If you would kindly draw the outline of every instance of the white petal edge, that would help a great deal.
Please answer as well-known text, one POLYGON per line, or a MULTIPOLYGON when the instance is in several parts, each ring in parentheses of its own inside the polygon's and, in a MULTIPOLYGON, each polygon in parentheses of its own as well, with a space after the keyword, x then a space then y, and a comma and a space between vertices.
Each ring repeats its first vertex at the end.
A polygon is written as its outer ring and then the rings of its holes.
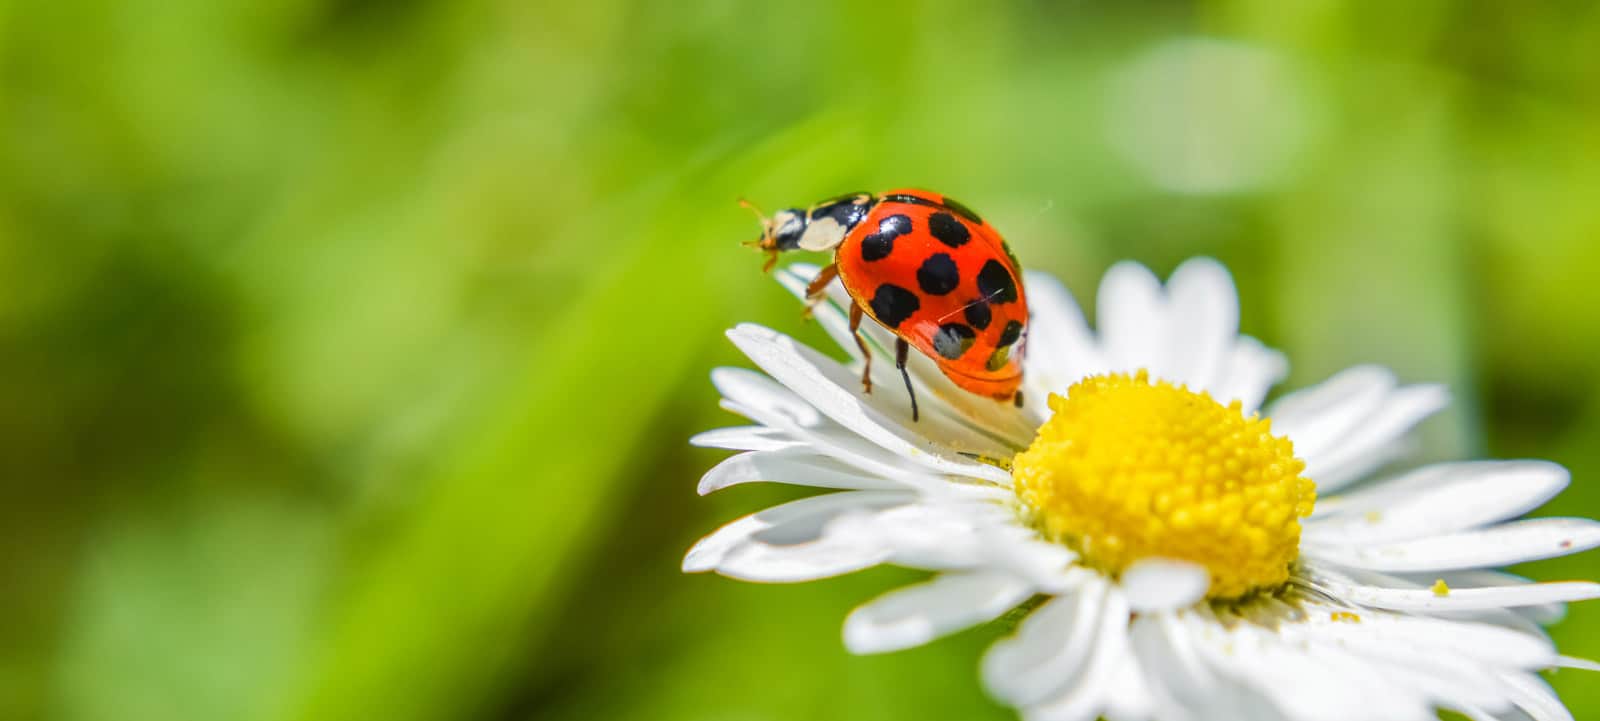
POLYGON ((1349 433, 1380 407, 1385 397, 1398 383, 1389 369, 1374 365, 1357 365, 1343 370, 1315 385, 1292 392, 1280 398, 1268 407, 1267 414, 1272 418, 1274 434, 1286 435, 1294 442, 1297 456, 1318 455, 1327 452, 1340 438, 1349 433))
POLYGON ((1107 590, 1102 606, 1098 631, 1083 671, 1074 678, 1064 679, 1072 685, 1039 705, 1024 708, 1024 718, 1030 721, 1093 721, 1107 705, 1105 695, 1111 688, 1107 682, 1123 663, 1123 657, 1131 653, 1128 636, 1128 622, 1130 615, 1126 600, 1115 586, 1107 590))
POLYGON ((1241 402, 1243 412, 1247 415, 1258 411, 1269 390, 1287 375, 1289 367, 1287 359, 1281 352, 1267 347, 1256 339, 1248 336, 1240 336, 1231 349, 1225 363, 1225 375, 1216 383, 1213 398, 1225 405, 1236 399, 1241 402))
POLYGON ((1025 358, 1027 378, 1038 379, 1036 387, 1047 392, 1061 392, 1082 378, 1102 372, 1108 367, 1099 344, 1069 290, 1052 275, 1036 271, 1025 271, 1027 297, 1031 316, 1025 358))
POLYGON ((704 431, 693 436, 688 440, 691 445, 699 447, 747 451, 766 451, 790 448, 804 445, 780 430, 761 426, 735 426, 704 431))
POLYGON ((989 572, 953 572, 942 574, 930 581, 896 590, 855 609, 846 619, 843 634, 845 646, 851 653, 866 654, 894 651, 922 645, 934 639, 996 618, 1018 605, 1033 593, 1031 585, 1008 575, 989 572))
POLYGON ((1238 336, 1239 306, 1234 283, 1227 269, 1214 259, 1201 257, 1185 261, 1174 271, 1166 286, 1170 316, 1171 348, 1179 351, 1172 354, 1171 379, 1194 390, 1213 391, 1226 372, 1225 363, 1238 336))
POLYGON ((1099 579, 1086 584, 1073 594, 1054 597, 1027 616, 1013 635, 997 642, 986 652, 981 664, 981 673, 986 687, 992 695, 1014 707, 1024 707, 1041 702, 1077 677, 1088 662, 1095 638, 1100 632, 1102 611, 1108 589, 1107 583, 1099 579))
POLYGON ((1429 589, 1397 589, 1350 583, 1323 577, 1315 579, 1318 586, 1343 601, 1369 607, 1401 611, 1426 612, 1439 612, 1513 608, 1521 606, 1561 603, 1600 598, 1600 584, 1584 581, 1549 582, 1516 586, 1452 589, 1442 596, 1429 589))
POLYGON ((1376 484, 1336 499, 1333 514, 1314 516, 1305 523, 1305 544, 1365 545, 1407 540, 1458 531, 1522 515, 1560 493, 1570 482, 1570 473, 1561 465, 1545 461, 1519 460, 1515 461, 1485 461, 1437 464, 1420 468, 1392 480, 1376 484))
POLYGON ((1331 492, 1365 476, 1396 457, 1404 450, 1400 443, 1413 427, 1449 404, 1450 394, 1444 386, 1434 383, 1401 387, 1388 394, 1381 408, 1363 420, 1359 427, 1343 437, 1333 448, 1314 456, 1300 455, 1307 465, 1305 475, 1316 481, 1321 491, 1331 492))
POLYGON ((1573 716, 1548 685, 1537 677, 1527 673, 1507 674, 1502 678, 1514 702, 1520 708, 1536 721, 1574 721, 1573 716))
POLYGON ((1131 372, 1143 367, 1157 377, 1168 378, 1171 364, 1168 359, 1170 331, 1166 301, 1160 281, 1143 265, 1130 261, 1122 261, 1115 264, 1105 273, 1099 288, 1097 303, 1097 328, 1109 370, 1131 372))
POLYGON ((701 496, 735 485, 757 482, 771 482, 813 487, 852 490, 905 490, 906 486, 893 480, 866 473, 805 448, 788 448, 779 450, 746 452, 725 459, 703 475, 697 489, 701 496))
POLYGON ((750 543, 757 533, 794 524, 806 524, 810 534, 818 537, 828 521, 843 513, 880 508, 914 502, 916 496, 908 492, 874 491, 844 491, 800 499, 769 508, 740 518, 725 525, 698 541, 686 554, 682 566, 684 572, 703 572, 720 569, 729 554, 743 544, 750 543))
POLYGON ((1501 567, 1517 563, 1568 555, 1600 546, 1600 522, 1578 518, 1539 518, 1507 523, 1479 530, 1442 535, 1412 541, 1348 548, 1328 548, 1307 549, 1307 555, 1344 566, 1378 571, 1407 573, 1501 567))

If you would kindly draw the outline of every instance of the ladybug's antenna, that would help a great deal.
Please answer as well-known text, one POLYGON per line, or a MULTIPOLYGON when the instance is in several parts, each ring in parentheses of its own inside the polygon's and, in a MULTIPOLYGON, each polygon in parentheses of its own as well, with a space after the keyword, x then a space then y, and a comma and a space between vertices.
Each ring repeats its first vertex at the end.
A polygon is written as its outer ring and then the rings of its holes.
POLYGON ((740 206, 751 211, 756 217, 762 226, 763 230, 763 238, 770 236, 771 226, 771 220, 752 202, 744 198, 739 198, 738 203, 740 206))
POLYGON ((749 210, 756 216, 762 227, 762 234, 760 238, 754 241, 747 241, 744 245, 757 247, 766 252, 768 257, 763 267, 763 272, 770 272, 777 262, 779 252, 772 236, 772 221, 755 204, 741 197, 737 202, 740 206, 749 210))

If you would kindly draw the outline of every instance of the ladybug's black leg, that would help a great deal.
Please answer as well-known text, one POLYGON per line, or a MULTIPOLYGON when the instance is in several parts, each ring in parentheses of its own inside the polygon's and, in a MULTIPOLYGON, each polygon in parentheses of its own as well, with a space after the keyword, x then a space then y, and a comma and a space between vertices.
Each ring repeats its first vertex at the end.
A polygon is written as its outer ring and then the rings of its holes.
POLYGON ((824 294, 827 287, 838 275, 837 264, 830 264, 820 270, 816 277, 807 285, 805 296, 805 308, 804 313, 805 317, 810 317, 813 308, 825 298, 824 294))
POLYGON ((864 315, 863 307, 858 304, 853 303, 849 315, 849 328, 856 343, 862 354, 865 364, 862 379, 864 393, 870 393, 872 388, 870 372, 872 357, 863 337, 859 332, 859 328, 864 315))
POLYGON ((911 402, 912 418, 914 422, 918 420, 919 416, 917 403, 913 386, 906 368, 909 350, 909 344, 904 338, 898 338, 896 345, 896 366, 901 372, 911 402))

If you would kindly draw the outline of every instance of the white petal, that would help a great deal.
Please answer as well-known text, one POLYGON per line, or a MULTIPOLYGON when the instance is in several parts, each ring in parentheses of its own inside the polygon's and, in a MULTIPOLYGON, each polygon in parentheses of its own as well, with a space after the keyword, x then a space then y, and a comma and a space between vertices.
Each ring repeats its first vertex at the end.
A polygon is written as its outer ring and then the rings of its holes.
POLYGON ((1025 718, 1031 721, 1090 721, 1108 706, 1105 695, 1114 689, 1108 686, 1108 678, 1118 670, 1124 662, 1123 658, 1129 653, 1128 630, 1129 611, 1126 600, 1117 588, 1113 587, 1108 590, 1102 605, 1099 627, 1090 656, 1082 673, 1068 680, 1072 682, 1065 690, 1041 704, 1025 709, 1025 718))
MULTIPOLYGON (((1490 587, 1497 586, 1517 586, 1535 583, 1530 579, 1501 571, 1483 570, 1462 570, 1436 573, 1421 574, 1403 578, 1412 583, 1414 587, 1426 587, 1432 584, 1435 580, 1442 579, 1452 588, 1490 587)), ((1538 625, 1552 625, 1565 617, 1566 605, 1559 603, 1517 607, 1514 611, 1538 625)))
POLYGON ((994 644, 982 659, 982 674, 985 685, 992 695, 1012 706, 1024 707, 1041 702, 1079 676, 1088 660, 1099 628, 1108 588, 1103 581, 1088 583, 1074 594, 1053 598, 1028 615, 1013 635, 994 644))
POLYGON ((1588 659, 1562 655, 1557 657, 1556 666, 1563 668, 1569 668, 1593 672, 1600 672, 1600 662, 1588 659))
POLYGON ((749 369, 733 367, 721 367, 711 370, 711 381, 725 399, 732 401, 740 408, 750 413, 751 419, 773 427, 808 426, 814 425, 821 420, 817 410, 799 396, 766 376, 749 369))
POLYGON ((1208 666, 1200 659, 1187 635, 1170 613, 1137 614, 1130 626, 1130 642, 1145 668, 1154 693, 1159 697, 1162 704, 1200 712, 1201 701, 1212 697, 1217 688, 1217 679, 1208 666))
MULTIPOLYGON (((785 549, 803 554, 807 543, 821 540, 822 531, 829 521, 845 513, 869 511, 912 502, 916 496, 907 492, 875 491, 846 491, 815 496, 785 503, 733 521, 697 542, 686 555, 681 568, 686 572, 728 571, 731 563, 735 569, 746 570, 747 574, 729 573, 742 577, 759 576, 761 580, 789 580, 764 576, 805 572, 800 568, 776 568, 769 571, 748 567, 749 553, 741 549, 756 547, 756 556, 764 549, 785 549)), ((820 561, 848 562, 886 555, 885 549, 863 548, 853 556, 845 549, 828 546, 820 549, 822 557, 809 559, 812 563, 820 561)), ((792 559, 802 563, 808 559, 792 559)))
MULTIPOLYGON (((1431 593, 1435 583, 1443 578, 1451 591, 1486 587, 1531 584, 1527 579, 1518 579, 1518 583, 1509 583, 1501 577, 1486 581, 1477 577, 1487 574, 1510 576, 1482 570, 1451 571, 1411 574, 1391 574, 1347 567, 1334 571, 1332 566, 1323 565, 1319 562, 1310 571, 1311 575, 1326 575, 1344 584, 1391 589, 1425 591, 1431 593)), ((1539 638, 1549 637, 1537 623, 1528 620, 1554 607, 1565 607, 1560 602, 1509 607, 1471 608, 1466 609, 1452 608, 1430 611, 1428 615, 1449 620, 1496 625, 1539 638)))
POLYGON ((1318 547, 1314 556, 1346 566, 1386 572, 1412 572, 1496 567, 1570 554, 1600 546, 1600 522, 1574 518, 1541 518, 1503 524, 1489 528, 1390 544, 1344 548, 1318 547))
POLYGON ((1160 283, 1146 267, 1131 261, 1122 261, 1111 267, 1102 280, 1097 301, 1098 329, 1110 370, 1131 372, 1142 368, 1147 369, 1154 375, 1165 378, 1170 365, 1168 356, 1170 331, 1166 304, 1160 283))
POLYGON ((1274 432, 1288 437, 1294 444, 1296 455, 1307 463, 1305 475, 1317 483, 1319 492, 1325 493, 1345 485, 1393 458, 1404 435, 1414 424, 1448 404, 1448 395, 1441 386, 1422 385, 1397 388, 1392 372, 1377 366, 1359 366, 1341 372, 1320 385, 1282 398, 1270 411, 1274 432))
POLYGON ((1326 578, 1316 578, 1317 585, 1343 601, 1371 607, 1405 611, 1430 612, 1507 608, 1600 598, 1600 584, 1578 581, 1538 583, 1520 586, 1451 589, 1442 597, 1430 589, 1400 589, 1350 583, 1326 578))
POLYGON ((738 426, 709 430, 695 435, 688 440, 693 446, 734 450, 762 451, 792 448, 801 444, 780 430, 759 426, 738 426))
POLYGON ((1422 697, 1394 685, 1342 652, 1287 641, 1276 633, 1249 623, 1236 624, 1232 629, 1223 629, 1218 622, 1193 616, 1187 620, 1208 663, 1226 675, 1271 699, 1285 718, 1312 721, 1341 721, 1367 719, 1432 719, 1422 697))
POLYGON ((1139 660, 1131 651, 1121 655, 1121 661, 1106 682, 1106 687, 1102 694, 1104 701, 1102 717, 1108 721, 1144 721, 1153 717, 1155 706, 1151 691, 1142 674, 1139 660))
POLYGON ((1168 281, 1167 292, 1170 316, 1172 359, 1171 380, 1186 385, 1192 390, 1213 390, 1224 375, 1225 364, 1238 335, 1239 308, 1237 296, 1232 279, 1225 267, 1211 258, 1194 258, 1180 265, 1168 281))
POLYGON ((1241 401, 1243 412, 1248 415, 1257 411, 1271 387, 1283 379, 1288 373, 1288 361, 1281 352, 1268 348, 1256 339, 1246 336, 1240 336, 1231 348, 1225 361, 1222 377, 1213 384, 1212 397, 1225 405, 1234 400, 1241 401))
POLYGON ((1269 410, 1274 432, 1289 436, 1294 442, 1294 450, 1300 454, 1316 454, 1327 451, 1343 436, 1380 408, 1385 397, 1396 385, 1394 373, 1381 366, 1355 366, 1338 372, 1322 382, 1278 398, 1269 410))
POLYGON ((1100 348, 1079 307, 1066 287, 1051 275, 1035 271, 1025 271, 1030 320, 1025 360, 1027 377, 1037 380, 1041 391, 1060 393, 1083 377, 1106 371, 1107 365, 1100 348))
POLYGON ((702 496, 733 485, 754 482, 774 482, 813 487, 856 490, 903 490, 907 488, 904 484, 858 470, 808 449, 800 448, 788 448, 783 450, 748 452, 727 458, 704 474, 697 490, 702 496))
POLYGON ((1305 475, 1317 482, 1319 490, 1331 491, 1357 480, 1398 456, 1405 449, 1400 444, 1407 432, 1416 424, 1447 406, 1450 398, 1447 389, 1438 385, 1415 385, 1397 389, 1388 395, 1382 408, 1364 420, 1359 428, 1340 440, 1336 447, 1315 457, 1300 456, 1307 464, 1305 475))
POLYGON ((1287 436, 1293 441, 1297 455, 1303 458, 1328 452, 1343 437, 1355 429, 1382 406, 1385 396, 1397 385, 1394 375, 1384 367, 1363 365, 1346 369, 1317 385, 1291 393, 1277 400, 1267 411, 1272 420, 1274 433, 1287 436))
POLYGON ((1308 611, 1304 620, 1291 626, 1322 642, 1353 643, 1361 650, 1384 649, 1397 652, 1400 659, 1409 655, 1419 663, 1434 659, 1452 659, 1505 668, 1539 669, 1553 666, 1557 659, 1556 649, 1549 639, 1489 624, 1400 615, 1384 612, 1358 613, 1359 621, 1333 619, 1327 606, 1308 611))
POLYGON ((984 542, 983 526, 1007 521, 991 517, 997 508, 991 504, 970 503, 954 504, 924 502, 895 507, 869 514, 852 514, 830 522, 829 533, 837 531, 891 550, 893 562, 900 565, 931 570, 967 569, 986 565, 990 550, 984 542))
POLYGON ((980 529, 980 537, 987 552, 987 563, 1028 580, 1042 593, 1063 594, 1080 587, 1090 579, 1097 577, 1097 573, 1073 564, 1077 557, 1071 550, 1059 544, 1040 539, 1030 530, 1012 525, 1008 526, 992 526, 980 529))
POLYGON ((921 645, 939 637, 998 617, 1028 598, 1034 591, 1029 585, 1008 575, 982 572, 968 573, 945 573, 930 581, 891 592, 858 608, 849 615, 844 626, 844 643, 852 653, 862 654, 894 651, 921 645))
POLYGON ((1202 566, 1182 560, 1159 558, 1147 558, 1134 563, 1122 573, 1120 584, 1132 610, 1139 613, 1159 612, 1189 606, 1204 597, 1210 582, 1209 572, 1202 566))
POLYGON ((833 577, 869 568, 888 561, 892 555, 892 550, 864 544, 855 539, 828 534, 810 542, 791 544, 745 543, 731 549, 715 570, 721 575, 746 581, 772 583, 795 583, 833 577))
POLYGON ((1536 721, 1573 721, 1573 717, 1548 684, 1532 674, 1518 673, 1504 675, 1502 679, 1516 704, 1536 721))
POLYGON ((779 333, 753 324, 741 324, 727 335, 758 365, 775 379, 803 398, 822 413, 841 425, 906 459, 934 470, 985 479, 1007 487, 1011 483, 1009 474, 998 468, 966 459, 954 447, 963 452, 1004 452, 987 439, 934 423, 932 418, 925 418, 915 431, 908 429, 909 415, 886 409, 880 394, 863 394, 853 373, 827 358, 779 333))
POLYGON ((1467 529, 1521 515, 1543 504, 1567 486, 1571 475, 1560 465, 1543 461, 1486 461, 1432 465, 1412 471, 1394 480, 1376 484, 1339 499, 1338 513, 1330 517, 1314 517, 1305 523, 1304 543, 1313 546, 1324 544, 1370 544, 1407 540, 1467 529))

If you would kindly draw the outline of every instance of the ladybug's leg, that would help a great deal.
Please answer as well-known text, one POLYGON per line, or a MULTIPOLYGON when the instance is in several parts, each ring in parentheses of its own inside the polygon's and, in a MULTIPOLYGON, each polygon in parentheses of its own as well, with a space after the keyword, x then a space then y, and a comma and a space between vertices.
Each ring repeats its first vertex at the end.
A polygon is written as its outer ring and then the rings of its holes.
POLYGON ((918 420, 919 416, 915 393, 906 367, 909 350, 909 344, 904 338, 897 338, 896 347, 896 366, 901 372, 911 402, 912 418, 914 422, 918 420))
POLYGON ((870 372, 872 357, 864 339, 859 330, 864 313, 863 308, 858 304, 852 303, 849 318, 849 328, 854 339, 862 354, 865 364, 862 379, 864 393, 870 393, 872 388, 870 372))
POLYGON ((825 298, 825 289, 838 275, 837 264, 830 264, 820 270, 816 277, 807 285, 805 296, 805 308, 804 313, 805 317, 810 317, 813 308, 825 298))

